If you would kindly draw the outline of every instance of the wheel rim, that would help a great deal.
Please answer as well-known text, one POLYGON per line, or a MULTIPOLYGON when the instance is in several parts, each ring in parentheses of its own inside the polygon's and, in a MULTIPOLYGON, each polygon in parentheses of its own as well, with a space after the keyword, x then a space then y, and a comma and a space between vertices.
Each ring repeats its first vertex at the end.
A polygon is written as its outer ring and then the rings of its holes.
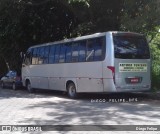
POLYGON ((71 97, 75 97, 76 91, 75 87, 72 85, 69 87, 69 94, 71 97))

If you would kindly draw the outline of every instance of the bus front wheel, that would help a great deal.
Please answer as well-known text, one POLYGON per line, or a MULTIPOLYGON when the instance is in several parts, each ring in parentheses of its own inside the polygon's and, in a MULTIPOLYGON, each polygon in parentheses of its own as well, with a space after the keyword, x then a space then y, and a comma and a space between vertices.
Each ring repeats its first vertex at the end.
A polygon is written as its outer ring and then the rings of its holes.
POLYGON ((27 81, 26 83, 26 87, 29 93, 33 93, 34 91, 34 90, 31 86, 31 85, 30 81, 27 81))
POLYGON ((73 83, 69 83, 67 87, 68 96, 73 99, 77 98, 77 94, 75 84, 73 83))

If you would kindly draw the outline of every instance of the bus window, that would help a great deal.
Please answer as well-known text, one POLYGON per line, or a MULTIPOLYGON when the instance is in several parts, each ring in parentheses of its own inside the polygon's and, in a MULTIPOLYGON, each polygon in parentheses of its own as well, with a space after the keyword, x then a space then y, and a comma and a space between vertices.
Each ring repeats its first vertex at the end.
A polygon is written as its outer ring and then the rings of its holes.
POLYGON ((102 47, 104 43, 103 40, 103 38, 97 38, 95 42, 94 47, 95 52, 94 55, 94 61, 101 61, 102 59, 102 47))
POLYGON ((33 65, 38 64, 38 63, 37 50, 39 49, 35 48, 33 50, 32 59, 32 63, 33 65))
POLYGON ((66 45, 62 44, 64 45, 61 45, 60 54, 59 59, 60 64, 61 63, 65 62, 65 57, 66 45))
POLYGON ((38 58, 39 56, 38 60, 38 64, 43 64, 44 56, 44 47, 39 47, 38 50, 38 58))
POLYGON ((72 54, 71 56, 72 47, 70 43, 66 44, 65 43, 66 49, 66 55, 65 53, 66 57, 65 55, 66 59, 66 62, 71 62, 71 60, 72 54))
POLYGON ((146 40, 143 36, 133 35, 128 34, 130 35, 118 34, 113 34, 113 38, 115 51, 115 58, 126 59, 149 59, 150 57, 149 51, 149 47, 146 40))
POLYGON ((61 45, 59 43, 57 46, 56 44, 55 57, 55 63, 58 63, 59 61, 59 57, 60 49, 61 45))
POLYGON ((50 64, 54 63, 54 59, 55 51, 55 45, 53 45, 50 47, 49 58, 49 62, 50 64))
POLYGON ((43 63, 46 64, 48 63, 48 59, 49 51, 49 46, 46 46, 44 52, 43 63))
POLYGON ((85 62, 86 58, 86 41, 81 41, 79 44, 79 62, 85 62))
POLYGON ((74 42, 72 45, 72 62, 77 62, 78 60, 78 42, 74 42))
POLYGON ((94 49, 95 39, 89 39, 91 40, 87 40, 86 46, 87 52, 86 61, 93 61, 94 55, 94 49))

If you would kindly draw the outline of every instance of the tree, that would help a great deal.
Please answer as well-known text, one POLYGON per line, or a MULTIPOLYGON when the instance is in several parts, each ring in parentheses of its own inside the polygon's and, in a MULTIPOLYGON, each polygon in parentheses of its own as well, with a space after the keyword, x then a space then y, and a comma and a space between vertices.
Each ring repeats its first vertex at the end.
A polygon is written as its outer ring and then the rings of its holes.
POLYGON ((73 36, 79 36, 94 33, 98 32, 111 31, 118 31, 120 28, 120 21, 123 5, 122 7, 123 1, 124 0, 114 0, 110 1, 102 0, 70 0, 71 3, 70 4, 74 10, 80 23, 78 25, 74 30, 73 32, 73 36))
POLYGON ((144 33, 152 39, 153 39, 155 35, 156 35, 158 31, 157 32, 156 26, 159 26, 160 24, 160 18, 159 20, 160 12, 160 1, 158 0, 134 0, 127 1, 129 0, 124 0, 124 3, 123 14, 121 18, 121 30, 128 31, 133 31, 141 33, 144 33))
MULTIPOLYGON (((160 33, 157 33, 152 40, 150 44, 151 51, 152 61, 152 86, 155 90, 156 89, 160 88, 160 83, 159 85, 160 77, 160 33)), ((154 29, 157 29, 157 32, 160 28, 160 26, 154 29)))
POLYGON ((16 69, 21 68, 20 58, 19 55, 20 51, 26 51, 26 49, 32 45, 35 45, 41 43, 49 42, 62 39, 68 37, 70 37, 70 34, 74 26, 75 22, 74 14, 70 11, 66 5, 61 3, 61 1, 51 0, 43 0, 39 1, 31 0, 30 1, 24 0, 0 0, 0 46, 1 59, 5 59, 9 64, 11 69, 16 69))

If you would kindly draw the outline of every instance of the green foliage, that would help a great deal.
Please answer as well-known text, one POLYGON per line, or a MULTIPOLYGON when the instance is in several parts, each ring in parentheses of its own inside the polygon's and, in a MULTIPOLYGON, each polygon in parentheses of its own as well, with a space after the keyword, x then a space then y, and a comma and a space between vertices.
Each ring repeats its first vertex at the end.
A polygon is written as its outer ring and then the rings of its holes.
POLYGON ((0 3, 0 55, 1 60, 5 59, 5 61, 9 63, 11 69, 20 69, 21 67, 20 59, 19 55, 20 51, 26 51, 26 49, 32 45, 35 45, 40 43, 49 42, 57 40, 62 39, 65 37, 69 37, 72 30, 76 21, 72 12, 65 4, 58 1, 52 0, 39 1, 31 0, 30 1, 24 0, 1 0, 0 3))
POLYGON ((155 28, 155 27, 160 25, 160 21, 159 17, 160 13, 160 1, 158 0, 124 0, 124 5, 123 14, 121 18, 121 29, 125 31, 133 31, 141 33, 146 33, 144 34, 148 35, 152 32, 157 32, 155 28))
POLYGON ((74 11, 79 22, 78 26, 76 27, 72 33, 72 36, 79 36, 94 33, 98 32, 113 31, 118 31, 120 28, 120 24, 121 8, 123 8, 122 3, 123 5, 123 0, 114 0, 110 1, 102 0, 70 0, 71 3, 70 4, 74 10, 74 11))
POLYGON ((155 89, 160 89, 160 83, 159 85, 160 79, 160 33, 157 33, 157 34, 151 42, 150 45, 152 57, 152 87, 155 89))

